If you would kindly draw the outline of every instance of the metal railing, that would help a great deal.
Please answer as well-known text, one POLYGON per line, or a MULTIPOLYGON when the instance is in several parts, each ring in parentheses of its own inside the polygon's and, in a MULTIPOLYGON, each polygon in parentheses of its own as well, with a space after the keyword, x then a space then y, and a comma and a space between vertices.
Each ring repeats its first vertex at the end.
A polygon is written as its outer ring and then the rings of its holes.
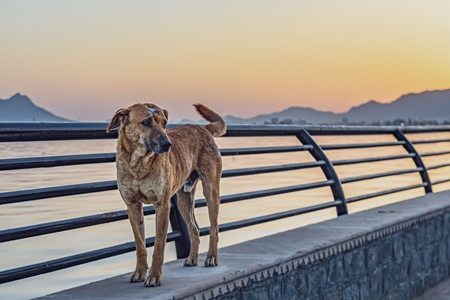
MULTIPOLYGON (((222 204, 325 187, 330 187, 333 197, 333 201, 219 225, 219 231, 223 232, 334 207, 338 216, 348 214, 347 203, 354 202, 417 188, 424 188, 424 193, 431 193, 434 185, 450 182, 450 178, 431 182, 427 171, 450 166, 450 162, 426 167, 421 158, 449 154, 450 151, 445 151, 420 154, 415 150, 414 144, 424 144, 450 142, 450 139, 441 139, 409 141, 404 134, 423 133, 450 132, 450 126, 432 127, 402 127, 308 126, 281 126, 229 125, 226 137, 289 136, 296 136, 302 144, 297 146, 221 149, 222 156, 249 155, 308 151, 316 161, 310 162, 228 170, 224 170, 222 174, 223 178, 320 167, 327 180, 322 181, 222 196, 220 200, 222 204), (422 183, 348 198, 345 197, 342 185, 349 183, 409 173, 419 173, 422 183), (348 165, 395 160, 412 158, 417 168, 364 175, 348 178, 339 178, 334 167, 348 165), (402 146, 408 154, 330 161, 325 151, 334 150, 387 147, 402 146), (321 135, 341 136, 352 135, 390 135, 395 137, 398 141, 354 144, 318 145, 312 136, 321 135)), ((117 139, 117 131, 106 134, 107 123, 0 123, 0 142, 103 139, 117 139)), ((130 252, 135 250, 134 242, 122 244, 23 267, 0 271, 0 284, 54 271, 130 252)), ((124 210, 4 230, 0 231, 0 243, 108 223, 128 219, 127 211, 124 210)), ((0 193, 0 205, 74 195, 107 191, 117 189, 116 180, 105 181, 0 193)), ((104 163, 115 162, 115 153, 94 154, 8 159, 0 159, 0 171, 104 163)), ((177 209, 176 195, 172 199, 170 219, 172 231, 167 234, 167 242, 175 242, 177 258, 187 257, 190 245, 187 228, 177 209)), ((153 206, 145 206, 143 215, 151 215, 155 213, 153 206)), ((206 206, 205 198, 194 201, 196 208, 206 206)), ((146 238, 147 247, 154 246, 155 237, 146 238)), ((209 234, 209 227, 199 229, 202 236, 209 234)), ((169 125, 170 128, 178 125, 169 125)))

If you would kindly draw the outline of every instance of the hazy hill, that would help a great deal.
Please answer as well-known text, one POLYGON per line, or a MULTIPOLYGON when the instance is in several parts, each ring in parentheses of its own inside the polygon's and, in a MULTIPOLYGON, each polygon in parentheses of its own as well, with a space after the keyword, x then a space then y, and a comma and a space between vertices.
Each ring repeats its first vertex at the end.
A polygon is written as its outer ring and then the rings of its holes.
POLYGON ((450 90, 444 90, 440 91, 428 91, 416 94, 410 94, 404 95, 392 102, 387 104, 382 104, 375 101, 371 101, 362 105, 353 108, 342 116, 346 117, 350 120, 358 121, 367 120, 378 120, 382 121, 387 120, 392 120, 396 118, 411 119, 437 120, 438 121, 450 120, 450 90))
POLYGON ((311 124, 313 119, 315 123, 326 123, 335 122, 340 120, 337 115, 331 112, 324 112, 316 110, 311 108, 297 107, 292 107, 282 111, 269 114, 258 115, 254 117, 246 119, 230 116, 226 116, 225 120, 230 123, 242 123, 240 124, 248 123, 250 124, 255 123, 259 123, 270 122, 273 118, 277 118, 280 121, 286 119, 290 119, 294 121, 298 121, 299 119, 304 120, 311 124))
POLYGON ((370 123, 380 121, 394 120, 400 118, 406 120, 410 118, 414 120, 435 120, 441 122, 446 120, 450 120, 450 88, 449 90, 427 91, 421 93, 404 95, 391 103, 383 104, 372 100, 359 106, 353 107, 346 113, 336 113, 319 111, 311 108, 299 107, 292 107, 282 111, 270 114, 260 115, 250 118, 245 119, 232 116, 226 116, 225 119, 228 123, 237 123, 246 124, 270 122, 274 117, 281 121, 287 119, 297 122, 300 119, 308 123, 315 124, 322 123, 337 123, 342 122, 345 117, 348 122, 359 122, 363 121, 370 123))
POLYGON ((6 100, 0 99, 0 122, 5 121, 28 122, 34 122, 32 121, 41 122, 69 122, 70 120, 56 116, 50 112, 46 110, 35 105, 27 96, 18 93, 6 100))

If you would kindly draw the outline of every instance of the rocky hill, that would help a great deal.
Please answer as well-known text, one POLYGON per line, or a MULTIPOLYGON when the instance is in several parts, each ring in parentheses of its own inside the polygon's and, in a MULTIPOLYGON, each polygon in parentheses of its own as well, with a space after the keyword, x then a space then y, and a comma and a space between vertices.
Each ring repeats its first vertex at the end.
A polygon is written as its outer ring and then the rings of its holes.
POLYGON ((35 105, 27 96, 17 93, 10 98, 5 100, 0 99, 0 122, 4 121, 25 122, 70 122, 70 120, 60 117, 59 117, 48 111, 35 105))

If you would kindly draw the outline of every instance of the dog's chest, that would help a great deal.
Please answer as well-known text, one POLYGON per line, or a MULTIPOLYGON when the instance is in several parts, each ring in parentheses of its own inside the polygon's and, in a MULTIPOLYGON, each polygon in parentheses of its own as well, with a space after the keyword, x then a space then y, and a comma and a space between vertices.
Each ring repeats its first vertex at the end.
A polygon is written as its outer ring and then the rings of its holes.
POLYGON ((137 201, 142 202, 146 204, 156 204, 161 197, 162 193, 162 182, 157 181, 153 180, 149 180, 145 178, 138 179, 134 178, 131 174, 122 174, 118 176, 118 187, 123 198, 126 203, 137 201))

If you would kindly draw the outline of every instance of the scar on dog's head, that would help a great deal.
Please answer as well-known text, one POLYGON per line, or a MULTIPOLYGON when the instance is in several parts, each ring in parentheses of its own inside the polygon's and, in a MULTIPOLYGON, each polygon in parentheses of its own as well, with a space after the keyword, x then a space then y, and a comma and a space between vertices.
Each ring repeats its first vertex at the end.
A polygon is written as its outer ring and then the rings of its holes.
MULTIPOLYGON (((108 126, 105 132, 109 133, 112 130, 117 128, 124 124, 128 121, 130 117, 130 113, 133 113, 132 117, 136 119, 148 119, 154 116, 158 116, 155 118, 161 119, 163 116, 162 120, 157 121, 164 123, 164 127, 168 120, 168 111, 160 108, 155 105, 151 104, 135 104, 135 105, 125 108, 120 109, 115 113, 108 126)), ((141 121, 145 123, 145 120, 141 121)))
POLYGON ((107 129, 107 133, 120 126, 121 128, 120 133, 124 135, 127 139, 143 146, 147 151, 151 151, 160 154, 170 151, 171 146, 171 142, 165 132, 168 119, 168 111, 153 104, 146 103, 144 104, 136 104, 125 109, 118 110, 113 117, 107 129))

